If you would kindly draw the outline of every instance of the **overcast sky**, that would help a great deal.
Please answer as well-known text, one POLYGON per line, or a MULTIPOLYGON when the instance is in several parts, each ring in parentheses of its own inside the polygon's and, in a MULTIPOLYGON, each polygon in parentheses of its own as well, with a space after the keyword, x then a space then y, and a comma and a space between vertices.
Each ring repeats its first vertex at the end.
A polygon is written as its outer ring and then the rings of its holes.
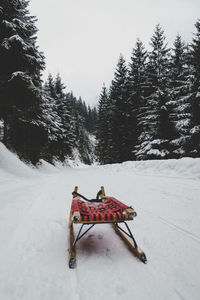
POLYGON ((186 42, 190 42, 195 31, 194 24, 200 16, 200 0, 56 0, 31 0, 29 9, 31 14, 38 18, 37 26, 39 30, 38 35, 38 42, 40 50, 44 52, 46 59, 46 70, 44 74, 45 79, 50 71, 54 75, 59 72, 63 80, 67 87, 67 91, 73 91, 76 97, 80 96, 89 104, 93 105, 97 103, 98 97, 104 81, 109 88, 120 53, 122 53, 127 61, 130 61, 131 52, 138 36, 143 41, 147 48, 149 48, 149 42, 156 26, 159 22, 164 31, 169 45, 171 47, 178 32, 186 42))

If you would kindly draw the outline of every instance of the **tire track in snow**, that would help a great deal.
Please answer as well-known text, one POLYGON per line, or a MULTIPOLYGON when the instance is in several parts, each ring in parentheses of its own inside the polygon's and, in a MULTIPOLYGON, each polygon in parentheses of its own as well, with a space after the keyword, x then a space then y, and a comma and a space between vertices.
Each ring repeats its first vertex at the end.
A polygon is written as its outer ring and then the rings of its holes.
POLYGON ((187 230, 176 224, 170 221, 169 221, 162 217, 155 214, 154 213, 147 210, 141 207, 140 208, 141 210, 149 215, 153 216, 153 217, 158 219, 163 223, 175 229, 180 232, 181 232, 186 236, 199 243, 200 243, 200 237, 187 230))
POLYGON ((77 270, 75 269, 69 269, 70 274, 69 279, 70 277, 70 281, 71 291, 70 300, 81 300, 80 294, 78 292, 78 285, 77 270))
POLYGON ((174 290, 177 295, 181 300, 185 300, 185 299, 181 293, 177 288, 174 288, 174 290))
POLYGON ((165 219, 159 216, 156 217, 158 218, 164 223, 170 226, 183 233, 190 238, 191 238, 199 243, 200 243, 200 237, 197 236, 189 231, 188 231, 185 229, 176 224, 175 224, 172 222, 168 221, 165 219))
MULTIPOLYGON (((167 174, 152 173, 147 173, 147 174, 136 171, 135 171, 134 175, 141 177, 145 177, 150 178, 148 177, 155 178, 163 178, 180 180, 181 182, 183 181, 187 182, 188 180, 191 181, 199 181, 199 178, 195 176, 188 176, 180 175, 178 176, 167 174)), ((199 189, 200 189, 200 188, 196 188, 199 189)))

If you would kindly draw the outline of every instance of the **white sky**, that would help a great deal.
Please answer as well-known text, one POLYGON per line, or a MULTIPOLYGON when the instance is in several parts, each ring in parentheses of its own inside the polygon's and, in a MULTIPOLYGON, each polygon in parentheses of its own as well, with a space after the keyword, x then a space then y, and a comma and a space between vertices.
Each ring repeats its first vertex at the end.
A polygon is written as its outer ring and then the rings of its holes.
POLYGON ((185 41, 190 42, 195 31, 194 25, 200 16, 200 0, 87 0, 31 0, 29 8, 31 14, 38 18, 37 26, 39 30, 38 35, 38 42, 40 50, 44 52, 46 59, 46 70, 44 75, 45 79, 50 71, 54 75, 59 72, 63 81, 67 87, 67 91, 72 91, 76 97, 81 96, 88 104, 93 105, 97 103, 100 92, 104 81, 108 87, 113 77, 114 72, 120 53, 122 53, 128 62, 137 37, 139 37, 149 49, 149 42, 155 28, 156 24, 160 23, 165 32, 165 34, 170 47, 172 45, 177 34, 179 32, 185 41))

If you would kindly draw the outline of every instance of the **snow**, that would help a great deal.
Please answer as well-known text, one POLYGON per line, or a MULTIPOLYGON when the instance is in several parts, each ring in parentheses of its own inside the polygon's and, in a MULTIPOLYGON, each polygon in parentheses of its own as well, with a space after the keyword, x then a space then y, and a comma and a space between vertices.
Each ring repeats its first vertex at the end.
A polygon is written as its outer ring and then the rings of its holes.
POLYGON ((4 171, 17 176, 20 177, 28 177, 37 176, 37 175, 36 171, 25 164, 13 153, 9 152, 5 146, 0 142, 0 172, 4 171))
MULTIPOLYGON (((15 29, 12 23, 5 20, 3 20, 2 23, 2 25, 4 25, 6 29, 10 29, 15 30, 15 29)), ((0 8, 1 10, 1 6, 0 8)))
MULTIPOLYGON (((200 159, 188 158, 177 160, 142 161, 100 166, 55 167, 43 161, 39 169, 35 170, 21 162, 14 154, 10 152, 0 143, 0 293, 0 299, 7 300, 42 300, 113 299, 162 300, 190 299, 195 300, 199 299, 200 289, 200 217, 200 159), (75 185, 79 186, 80 193, 92 199, 101 185, 105 186, 106 193, 115 197, 128 205, 132 205, 138 214, 137 218, 129 223, 139 245, 146 253, 148 260, 146 266, 132 255, 121 240, 114 232, 109 224, 96 226, 77 243, 77 268, 73 270, 69 269, 67 264, 68 232, 68 221, 71 202, 71 193, 75 185)), ((79 227, 75 224, 75 233, 79 227)))
POLYGON ((184 119, 177 121, 177 125, 176 125, 178 129, 179 127, 181 129, 183 127, 189 127, 190 123, 190 119, 188 118, 189 119, 184 119))
POLYGON ((198 126, 194 126, 190 131, 192 134, 199 133, 200 133, 200 125, 196 125, 198 126))
POLYGON ((2 120, 0 120, 0 140, 3 140, 3 132, 4 124, 2 120))
POLYGON ((41 158, 40 163, 38 167, 42 173, 48 173, 46 174, 54 172, 59 172, 59 171, 56 167, 42 159, 41 158))
POLYGON ((162 158, 166 156, 166 155, 170 153, 166 150, 150 149, 152 150, 150 150, 146 153, 149 155, 153 155, 158 157, 162 157, 162 158))
POLYGON ((28 75, 24 72, 20 71, 15 71, 17 72, 13 72, 11 78, 8 80, 11 81, 15 78, 18 77, 23 77, 28 75))
POLYGON ((13 35, 11 37, 7 38, 4 39, 2 45, 4 47, 8 50, 11 48, 14 43, 19 43, 23 49, 24 50, 26 51, 28 49, 27 45, 21 37, 17 34, 13 35))
POLYGON ((196 94, 196 98, 199 98, 200 96, 200 92, 197 92, 196 94))

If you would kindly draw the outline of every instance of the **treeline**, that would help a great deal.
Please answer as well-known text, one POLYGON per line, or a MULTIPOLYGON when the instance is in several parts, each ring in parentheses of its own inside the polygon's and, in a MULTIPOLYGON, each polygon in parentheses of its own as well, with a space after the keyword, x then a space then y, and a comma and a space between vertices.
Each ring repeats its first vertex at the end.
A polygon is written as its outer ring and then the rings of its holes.
POLYGON ((120 56, 114 76, 109 91, 104 85, 99 99, 98 116, 97 136, 98 140, 97 151, 101 164, 108 163, 122 162, 127 160, 158 159, 178 158, 186 156, 195 157, 200 157, 200 20, 195 23, 196 31, 190 45, 185 44, 180 35, 177 35, 172 50, 168 48, 163 31, 160 25, 156 26, 155 30, 150 42, 151 47, 151 51, 147 51, 142 41, 138 39, 132 53, 131 60, 127 67, 125 60, 121 54, 120 56))
POLYGON ((35 23, 36 19, 29 14, 28 7, 29 1, 25 0, 7 1, 9 0, 1 0, 0 5, 0 139, 8 148, 17 152, 20 158, 36 164, 42 157, 50 162, 57 160, 63 161, 68 157, 72 155, 74 149, 78 149, 81 159, 86 163, 90 163, 92 159, 93 151, 92 145, 89 139, 89 133, 93 132, 97 116, 96 110, 86 106, 85 102, 80 99, 76 99, 72 93, 66 93, 64 85, 59 75, 55 78, 50 75, 44 85, 41 78, 41 73, 45 69, 44 54, 40 52, 36 44, 37 38, 36 34, 37 30, 35 23))
POLYGON ((55 80, 50 73, 44 85, 44 96, 43 110, 45 114, 47 122, 44 125, 48 133, 48 138, 46 146, 43 149, 42 157, 49 161, 53 159, 64 161, 66 157, 73 156, 73 151, 74 149, 78 150, 80 157, 84 163, 90 164, 94 158, 94 147, 89 138, 89 133, 93 134, 94 133, 97 117, 97 112, 96 108, 91 109, 81 98, 77 99, 72 93, 64 93, 65 87, 58 73, 55 80))

